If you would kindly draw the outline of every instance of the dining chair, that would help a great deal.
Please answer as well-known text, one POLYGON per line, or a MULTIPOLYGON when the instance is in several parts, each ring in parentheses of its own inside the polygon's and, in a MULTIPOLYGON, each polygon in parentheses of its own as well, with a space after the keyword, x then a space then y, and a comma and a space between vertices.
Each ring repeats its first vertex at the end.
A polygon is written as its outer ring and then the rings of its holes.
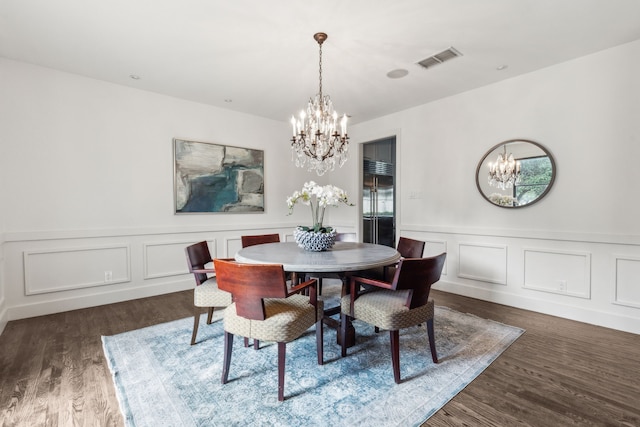
MULTIPOLYGON (((424 252, 425 242, 405 237, 400 237, 397 246, 397 250, 403 258, 421 258, 424 252)), ((397 263, 392 265, 386 266, 384 268, 384 280, 388 280, 392 277, 395 272, 395 268, 397 267, 397 263)))
POLYGON ((215 276, 215 270, 205 266, 213 261, 206 241, 202 241, 185 248, 189 272, 194 274, 196 285, 194 289, 194 326, 191 341, 191 345, 195 344, 198 330, 200 315, 203 307, 207 307, 208 311, 207 324, 211 324, 214 310, 215 307, 226 307, 232 303, 232 296, 227 292, 223 291, 218 288, 215 276))
MULTIPOLYGON (((443 253, 434 257, 401 259, 390 282, 364 277, 354 276, 350 277, 350 294, 343 296, 341 300, 341 342, 346 343, 346 331, 347 316, 371 324, 378 328, 389 330, 393 371, 395 383, 400 383, 399 330, 426 323, 429 345, 433 362, 438 364, 434 333, 434 300, 428 298, 432 284, 437 282, 440 278, 447 253, 443 253), (361 285, 368 285, 370 290, 360 291, 361 285)), ((341 350, 342 358, 347 355, 347 346, 342 343, 341 350)))
POLYGON ((214 261, 219 288, 233 294, 234 302, 224 311, 224 328, 225 332, 222 383, 228 382, 234 334, 256 340, 277 342, 278 350, 278 401, 284 401, 284 384, 286 344, 302 336, 315 323, 317 361, 318 365, 323 365, 323 301, 317 298, 316 279, 309 280, 288 289, 284 270, 282 264, 242 264, 229 259, 216 259, 214 261), (299 292, 308 288, 308 296, 299 292))
MULTIPOLYGON (((272 233, 274 234, 252 235, 245 235, 241 236, 241 243, 243 248, 256 245, 270 243, 280 243, 280 238, 278 233, 272 233)), ((255 339, 253 345, 255 350, 259 350, 259 341, 255 339)), ((249 343, 249 339, 245 336, 244 343, 245 347, 248 347, 249 343)))
MULTIPOLYGON (((400 237, 397 244, 396 249, 400 254, 402 258, 421 258, 424 252, 425 242, 405 237, 400 237)), ((393 277, 397 263, 363 271, 360 275, 367 277, 385 281, 389 281, 393 277)))
POLYGON ((275 243, 280 242, 279 234, 275 233, 274 234, 254 235, 245 235, 241 236, 241 242, 243 248, 255 245, 269 243, 275 243))

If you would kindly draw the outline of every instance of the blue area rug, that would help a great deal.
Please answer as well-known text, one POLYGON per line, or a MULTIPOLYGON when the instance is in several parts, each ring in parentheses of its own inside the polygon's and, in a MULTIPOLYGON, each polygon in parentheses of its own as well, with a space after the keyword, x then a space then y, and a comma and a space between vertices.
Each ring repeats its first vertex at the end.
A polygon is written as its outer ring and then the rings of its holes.
POLYGON ((235 338, 228 384, 220 384, 223 355, 223 323, 219 314, 212 325, 200 324, 197 345, 189 346, 193 320, 189 318, 103 338, 104 351, 112 373, 121 410, 127 426, 321 426, 328 425, 351 426, 415 426, 424 422, 475 378, 525 331, 521 329, 436 306, 435 330, 439 364, 432 363, 425 325, 401 331, 400 340, 401 375, 403 381, 399 386, 393 382, 388 332, 375 333, 371 327, 356 320, 357 342, 346 358, 341 358, 335 330, 325 326, 324 366, 317 365, 313 327, 300 339, 287 345, 284 403, 277 401, 277 345, 263 342, 259 351, 244 347, 242 338, 235 338))

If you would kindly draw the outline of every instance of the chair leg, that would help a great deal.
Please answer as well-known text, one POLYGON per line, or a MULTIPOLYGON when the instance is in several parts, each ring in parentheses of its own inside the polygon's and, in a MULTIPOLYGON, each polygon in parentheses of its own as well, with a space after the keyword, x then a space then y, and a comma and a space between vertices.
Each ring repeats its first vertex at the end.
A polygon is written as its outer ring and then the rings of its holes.
POLYGON ((434 363, 438 363, 438 359, 436 350, 434 332, 434 321, 433 319, 429 319, 426 324, 427 326, 428 335, 431 354, 432 355, 432 359, 434 363))
POLYGON ((259 350, 259 340, 255 339, 254 338, 254 342, 253 344, 254 350, 259 350))
POLYGON ((323 278, 321 277, 317 279, 318 292, 318 296, 321 296, 322 294, 322 290, 323 278))
POLYGON ((233 334, 229 333, 225 331, 224 342, 223 370, 221 380, 222 384, 226 384, 228 380, 228 377, 233 344, 233 334))
POLYGON ((195 307, 194 312, 194 324, 191 341, 191 345, 194 345, 196 341, 196 338, 199 324, 199 320, 201 312, 201 311, 200 307, 195 307))
POLYGON ((244 347, 248 347, 249 345, 249 339, 248 337, 244 337, 244 347))
POLYGON ((321 318, 316 324, 316 339, 317 355, 318 363, 319 365, 323 365, 323 321, 321 318))
POLYGON ((212 323, 212 319, 214 310, 214 307, 209 307, 208 310, 207 324, 211 324, 212 323))
POLYGON ((394 380, 396 384, 400 384, 400 366, 399 343, 399 331, 397 330, 390 331, 391 351, 394 380))
POLYGON ((286 342, 278 342, 278 401, 284 401, 284 379, 285 369, 286 347, 286 342))
POLYGON ((346 327, 347 319, 347 315, 341 312, 340 333, 341 357, 346 357, 347 353, 347 348, 346 344, 347 336, 347 325, 346 327))

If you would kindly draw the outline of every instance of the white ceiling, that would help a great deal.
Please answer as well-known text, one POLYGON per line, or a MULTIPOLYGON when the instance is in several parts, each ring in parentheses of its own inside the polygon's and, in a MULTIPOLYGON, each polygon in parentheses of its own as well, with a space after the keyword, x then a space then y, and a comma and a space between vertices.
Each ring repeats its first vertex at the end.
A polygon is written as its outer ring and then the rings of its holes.
POLYGON ((635 40, 640 39, 640 0, 326 0, 322 1, 279 0, 0 0, 0 56, 137 88, 287 122, 318 90, 318 46, 312 35, 320 30, 329 36, 323 47, 323 91, 332 97, 337 112, 350 114, 352 123, 368 120, 635 40), (452 46, 464 55, 425 71, 416 62, 452 46), (390 80, 385 73, 398 68, 408 69, 407 77, 390 80), (509 67, 499 72, 496 68, 505 63, 509 67), (138 81, 128 77, 133 74, 141 76, 138 81))

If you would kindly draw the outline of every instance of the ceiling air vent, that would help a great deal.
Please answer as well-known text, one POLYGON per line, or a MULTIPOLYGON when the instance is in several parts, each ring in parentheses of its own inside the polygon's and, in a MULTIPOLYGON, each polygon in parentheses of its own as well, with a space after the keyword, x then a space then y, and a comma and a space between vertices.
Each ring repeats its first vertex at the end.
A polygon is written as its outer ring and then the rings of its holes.
POLYGON ((432 56, 418 62, 417 64, 427 69, 444 62, 463 55, 459 51, 452 47, 449 48, 432 56))

